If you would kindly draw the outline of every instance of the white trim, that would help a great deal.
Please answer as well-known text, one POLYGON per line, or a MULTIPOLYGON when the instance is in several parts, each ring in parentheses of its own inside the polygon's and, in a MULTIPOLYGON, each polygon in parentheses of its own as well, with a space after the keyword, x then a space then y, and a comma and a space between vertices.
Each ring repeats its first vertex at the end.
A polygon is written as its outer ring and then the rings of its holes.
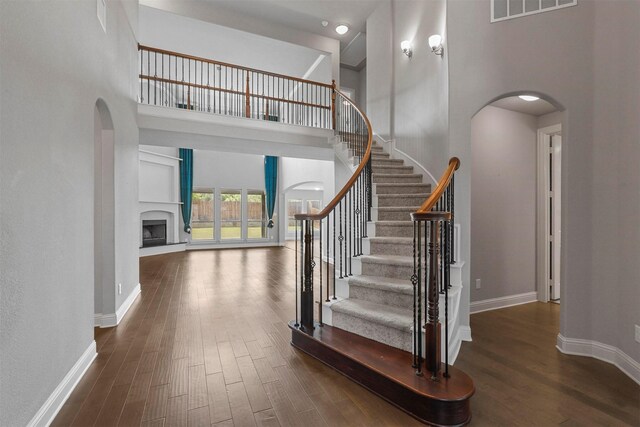
POLYGON ((181 252, 186 251, 187 242, 183 242, 185 243, 171 244, 169 245, 155 246, 139 248, 139 257, 143 257, 170 253, 181 252))
POLYGON ((54 390, 26 427, 47 426, 51 424, 66 401, 97 355, 96 348, 96 342, 92 341, 88 348, 84 352, 54 390))
POLYGON ((524 0, 523 2, 523 12, 514 15, 510 15, 510 2, 507 2, 507 16, 499 18, 494 18, 495 14, 495 10, 494 5, 495 0, 492 0, 490 10, 491 15, 490 18, 490 22, 494 23, 536 14, 543 13, 577 5, 577 0, 574 0, 570 3, 558 5, 556 1, 556 6, 552 6, 544 8, 539 7, 538 9, 527 12, 524 11, 525 9, 524 0))
POLYGON ((463 326, 459 326, 459 334, 461 341, 472 342, 472 339, 471 330, 470 326, 465 325, 463 326))
POLYGON ((557 335, 557 349, 564 354, 593 357, 599 360, 613 364, 617 367, 634 381, 640 385, 640 363, 632 358, 617 347, 590 340, 570 338, 565 337, 561 334, 557 335))
POLYGON ((537 179, 536 196, 537 200, 536 217, 536 279, 537 299, 541 302, 548 302, 550 298, 547 278, 549 274, 548 266, 549 252, 547 238, 547 231, 549 227, 548 219, 549 203, 547 196, 547 180, 549 175, 548 156, 548 147, 545 141, 545 137, 561 133, 562 129, 562 124, 556 124, 551 126, 537 129, 537 179))
POLYGON ((509 307, 537 301, 537 293, 535 292, 530 292, 519 294, 473 302, 470 303, 470 314, 509 307))
MULTIPOLYGON (((183 161, 183 159, 178 157, 168 155, 154 152, 146 150, 140 149, 139 148, 139 152, 144 153, 155 156, 157 156, 170 159, 179 161, 183 161)), ((154 163, 149 160, 143 160, 152 163, 154 163)))
POLYGON ((103 328, 117 326, 124 317, 134 302, 141 292, 141 286, 139 282, 126 299, 121 305, 115 313, 103 314, 99 313, 95 314, 94 321, 95 326, 103 328))
POLYGON ((210 241, 201 243, 200 241, 196 242, 191 242, 186 248, 187 251, 198 250, 225 249, 247 248, 270 247, 276 247, 284 245, 272 239, 248 240, 245 242, 241 239, 230 239, 225 242, 215 243, 215 241, 210 241))
POLYGON ((396 139, 386 140, 379 135, 374 133, 375 138, 389 145, 389 154, 392 154, 392 158, 402 158, 407 164, 422 172, 423 176, 423 183, 431 183, 437 186, 438 182, 434 176, 423 166, 415 159, 406 153, 396 147, 396 139))

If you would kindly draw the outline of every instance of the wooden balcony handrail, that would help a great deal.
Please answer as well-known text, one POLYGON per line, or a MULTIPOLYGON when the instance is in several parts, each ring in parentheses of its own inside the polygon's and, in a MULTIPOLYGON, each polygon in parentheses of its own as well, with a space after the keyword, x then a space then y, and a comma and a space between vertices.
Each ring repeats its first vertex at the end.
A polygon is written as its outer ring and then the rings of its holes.
POLYGON ((366 150, 362 159, 356 170, 341 190, 330 202, 323 210, 315 214, 298 214, 294 215, 296 220, 321 220, 325 218, 336 208, 338 204, 352 187, 357 180, 369 161, 371 154, 373 135, 372 127, 368 118, 360 108, 348 97, 343 93, 335 88, 335 92, 340 95, 354 108, 355 108, 366 124, 367 130, 367 143, 366 150))
MULTIPOLYGON (((224 88, 201 84, 180 81, 176 80, 157 77, 147 75, 139 74, 139 78, 158 82, 186 86, 195 88, 204 89, 226 93, 245 96, 247 91, 243 90, 233 90, 224 88)), ((249 97, 281 102, 286 103, 323 109, 330 110, 330 106, 319 104, 315 104, 283 98, 275 97, 264 95, 249 93, 249 97)))
POLYGON ((138 50, 142 50, 162 54, 208 63, 210 64, 223 66, 261 74, 294 81, 302 83, 306 83, 331 89, 334 85, 300 78, 282 74, 270 72, 239 65, 218 61, 196 56, 184 54, 176 52, 138 44, 138 50))
POLYGON ((460 160, 456 157, 452 157, 449 161, 448 167, 446 168, 435 189, 416 212, 411 215, 413 220, 427 219, 431 219, 428 215, 444 193, 452 179, 455 172, 460 167, 460 160))

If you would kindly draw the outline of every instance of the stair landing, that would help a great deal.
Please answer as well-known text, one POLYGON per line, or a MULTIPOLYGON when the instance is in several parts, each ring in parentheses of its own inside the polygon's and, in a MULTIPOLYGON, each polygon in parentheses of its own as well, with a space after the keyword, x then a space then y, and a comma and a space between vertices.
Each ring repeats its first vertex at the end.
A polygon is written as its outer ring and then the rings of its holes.
POLYGON ((465 425, 471 420, 470 399, 475 390, 472 380, 468 375, 452 366, 449 367, 450 378, 441 377, 436 381, 429 378, 427 373, 423 376, 417 376, 411 366, 412 358, 410 353, 328 325, 321 326, 317 325, 312 333, 303 332, 293 321, 288 324, 292 331, 292 345, 329 366, 378 395, 420 421, 431 425, 452 426, 465 425))

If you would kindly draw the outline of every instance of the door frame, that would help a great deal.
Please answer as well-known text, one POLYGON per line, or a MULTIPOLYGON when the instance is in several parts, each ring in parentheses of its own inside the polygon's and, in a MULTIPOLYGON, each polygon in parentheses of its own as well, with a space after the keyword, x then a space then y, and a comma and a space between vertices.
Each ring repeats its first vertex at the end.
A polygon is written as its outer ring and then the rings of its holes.
POLYGON ((550 302, 550 291, 548 285, 547 279, 549 271, 549 251, 547 241, 547 231, 550 225, 547 213, 549 212, 549 202, 546 196, 547 182, 547 177, 549 177, 548 146, 545 140, 555 135, 562 135, 562 126, 560 123, 555 125, 537 129, 537 160, 536 217, 536 280, 537 298, 539 302, 550 302))

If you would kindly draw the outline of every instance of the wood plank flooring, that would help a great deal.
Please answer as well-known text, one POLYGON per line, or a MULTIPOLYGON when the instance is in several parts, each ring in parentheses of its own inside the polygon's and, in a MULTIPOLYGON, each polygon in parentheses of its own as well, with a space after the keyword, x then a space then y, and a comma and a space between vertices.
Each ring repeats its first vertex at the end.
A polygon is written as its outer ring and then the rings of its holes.
MULTIPOLYGON (((294 317, 294 252, 287 247, 183 252, 140 259, 142 293, 118 328, 96 329, 98 356, 55 419, 53 426, 306 426, 417 426, 419 422, 317 361, 292 348, 287 322, 294 317)), ((640 388, 613 366, 592 359, 560 355, 555 348, 559 307, 552 304, 533 304, 471 316, 474 342, 464 343, 457 366, 472 376, 478 390, 472 399, 473 425, 640 425, 640 388)))

